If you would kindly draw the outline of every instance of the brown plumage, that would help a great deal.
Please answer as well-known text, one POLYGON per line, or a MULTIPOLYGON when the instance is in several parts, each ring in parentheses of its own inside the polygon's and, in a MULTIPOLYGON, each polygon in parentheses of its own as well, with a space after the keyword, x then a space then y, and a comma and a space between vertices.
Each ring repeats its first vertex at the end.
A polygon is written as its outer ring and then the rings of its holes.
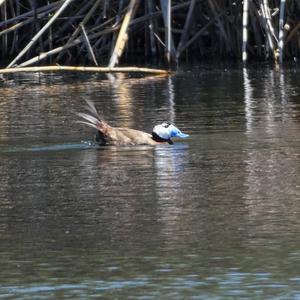
POLYGON ((87 109, 90 114, 84 113, 78 113, 79 116, 85 120, 83 121, 77 121, 87 125, 96 129, 97 129, 96 138, 95 137, 96 142, 102 145, 114 145, 118 146, 141 145, 156 145, 164 143, 168 144, 172 144, 171 139, 162 139, 154 135, 141 131, 133 129, 121 127, 113 127, 101 119, 94 105, 91 101, 86 100, 87 104, 88 104, 87 109))

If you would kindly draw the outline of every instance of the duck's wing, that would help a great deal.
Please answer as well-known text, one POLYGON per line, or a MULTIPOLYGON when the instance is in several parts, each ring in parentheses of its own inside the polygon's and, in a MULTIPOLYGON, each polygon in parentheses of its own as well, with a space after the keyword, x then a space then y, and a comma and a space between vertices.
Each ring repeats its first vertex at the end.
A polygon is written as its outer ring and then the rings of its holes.
POLYGON ((138 130, 120 127, 115 129, 121 134, 125 136, 129 141, 131 145, 156 145, 157 143, 152 139, 152 135, 151 135, 148 133, 138 130))

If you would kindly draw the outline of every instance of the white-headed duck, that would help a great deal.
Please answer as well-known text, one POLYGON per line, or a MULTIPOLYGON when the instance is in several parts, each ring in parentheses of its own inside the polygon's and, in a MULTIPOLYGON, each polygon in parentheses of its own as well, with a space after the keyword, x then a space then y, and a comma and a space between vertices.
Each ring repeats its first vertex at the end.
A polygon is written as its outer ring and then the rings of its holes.
POLYGON ((151 134, 138 130, 122 127, 113 127, 109 125, 104 121, 100 117, 92 101, 86 101, 88 105, 87 109, 90 113, 78 113, 79 116, 85 120, 79 122, 87 125, 96 129, 97 129, 95 140, 96 142, 102 145, 114 145, 118 146, 141 145, 156 145, 165 143, 169 144, 173 144, 171 138, 175 137, 180 138, 185 138, 190 136, 181 132, 178 128, 171 124, 166 122, 155 126, 151 134))

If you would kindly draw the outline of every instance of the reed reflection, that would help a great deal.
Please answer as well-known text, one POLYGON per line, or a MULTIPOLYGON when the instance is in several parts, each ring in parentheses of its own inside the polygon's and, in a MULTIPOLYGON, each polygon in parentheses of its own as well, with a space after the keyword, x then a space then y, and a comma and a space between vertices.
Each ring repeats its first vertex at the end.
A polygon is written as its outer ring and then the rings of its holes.
POLYGON ((243 68, 243 75, 244 95, 245 108, 246 128, 246 133, 248 134, 252 131, 253 117, 254 112, 253 111, 254 107, 253 92, 253 88, 251 82, 249 78, 249 72, 247 68, 243 68))
POLYGON ((284 231, 285 227, 296 221, 296 217, 290 214, 288 210, 293 206, 297 212, 298 210, 296 203, 299 198, 298 193, 300 189, 297 183, 300 179, 298 166, 299 156, 298 151, 290 141, 293 128, 298 129, 298 124, 293 121, 293 106, 286 91, 292 90, 284 71, 279 71, 270 70, 265 77, 263 75, 261 84, 264 88, 261 96, 257 97, 251 81, 251 76, 248 70, 244 69, 243 73, 244 79, 244 95, 246 123, 246 133, 248 140, 246 151, 245 163, 246 165, 245 169, 246 173, 245 182, 246 189, 244 197, 249 211, 249 217, 251 222, 255 222, 259 219, 265 219, 266 223, 261 225, 260 230, 273 232, 275 228, 284 231), (278 212, 282 214, 282 224, 274 223, 278 212))
POLYGON ((125 73, 120 73, 115 75, 113 74, 108 74, 107 77, 111 85, 112 90, 112 94, 118 113, 118 119, 122 120, 122 126, 131 128, 135 126, 134 119, 133 103, 134 99, 132 92, 132 82, 128 82, 125 78, 125 73))
POLYGON ((173 77, 169 76, 167 81, 168 91, 168 97, 169 107, 170 117, 169 119, 171 123, 175 123, 175 108, 174 97, 175 99, 174 88, 173 77))

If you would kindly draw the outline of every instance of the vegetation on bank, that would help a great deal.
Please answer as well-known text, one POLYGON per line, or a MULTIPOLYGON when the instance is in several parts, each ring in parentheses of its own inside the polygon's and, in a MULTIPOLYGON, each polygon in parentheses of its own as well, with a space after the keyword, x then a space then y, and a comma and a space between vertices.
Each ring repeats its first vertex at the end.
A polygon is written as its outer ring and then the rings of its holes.
POLYGON ((248 60, 246 59, 272 60, 278 62, 294 59, 300 56, 300 0, 223 0, 143 0, 91 0, 87 1, 71 0, 44 1, 40 0, 0 0, 1 17, 0 22, 0 56, 4 66, 10 68, 54 64, 78 64, 114 67, 120 62, 126 63, 128 57, 143 57, 145 63, 151 60, 166 60, 170 62, 180 62, 192 58, 202 59, 214 57, 225 59, 248 60))

